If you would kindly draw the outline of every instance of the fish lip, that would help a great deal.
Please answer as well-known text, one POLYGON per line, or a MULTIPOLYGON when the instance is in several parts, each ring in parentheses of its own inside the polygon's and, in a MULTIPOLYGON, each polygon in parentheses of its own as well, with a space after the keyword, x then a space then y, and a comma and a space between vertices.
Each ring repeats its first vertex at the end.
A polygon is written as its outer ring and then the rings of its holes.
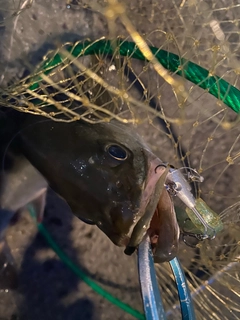
MULTIPOLYGON (((165 163, 148 150, 146 150, 146 157, 148 160, 147 166, 148 170, 144 185, 143 185, 141 194, 140 199, 140 203, 137 212, 135 211, 131 225, 128 231, 125 233, 114 231, 106 227, 104 223, 98 224, 97 225, 110 239, 115 245, 120 246, 128 247, 129 243, 131 239, 134 228, 137 224, 139 220, 143 217, 147 208, 152 197, 160 197, 160 194, 156 193, 156 186, 160 178, 164 171, 165 171, 166 167, 165 163), (162 170, 157 170, 158 166, 162 166, 162 170)), ((153 215, 156 209, 157 205, 156 203, 156 207, 151 209, 153 215)), ((126 254, 131 254, 134 252, 128 253, 125 251, 126 254)))
POLYGON ((150 158, 148 162, 148 167, 149 169, 141 199, 139 210, 140 215, 142 216, 141 213, 144 212, 155 190, 157 182, 162 174, 161 171, 157 172, 157 167, 163 166, 165 169, 166 167, 162 160, 161 160, 155 156, 151 153, 150 154, 150 158))
POLYGON ((149 226, 148 233, 152 247, 153 254, 159 262, 168 261, 175 257, 177 253, 179 245, 179 237, 180 231, 178 223, 174 204, 171 195, 166 188, 163 188, 155 211, 149 226))
MULTIPOLYGON (((160 197, 161 193, 157 194, 156 193, 156 186, 161 176, 165 170, 166 166, 166 164, 152 153, 148 151, 148 172, 144 187, 142 192, 141 199, 138 212, 135 217, 134 222, 128 234, 130 240, 129 241, 128 245, 130 245, 132 239, 133 233, 135 227, 138 223, 139 221, 144 215, 152 197, 160 197), (162 170, 157 170, 158 167, 162 167, 162 170)), ((129 255, 133 253, 135 251, 135 247, 126 247, 125 253, 129 255)), ((152 217, 157 207, 157 203, 156 207, 152 209, 152 217)), ((145 233, 143 233, 143 237, 147 231, 149 226, 146 226, 145 233)), ((150 226, 150 222, 149 220, 149 224, 150 226)))

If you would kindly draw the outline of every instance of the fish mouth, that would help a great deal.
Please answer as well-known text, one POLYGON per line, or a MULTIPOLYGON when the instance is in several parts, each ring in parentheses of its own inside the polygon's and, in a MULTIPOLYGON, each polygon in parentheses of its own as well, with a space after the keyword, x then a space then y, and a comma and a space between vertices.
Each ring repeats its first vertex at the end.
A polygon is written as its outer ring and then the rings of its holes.
POLYGON ((147 157, 148 161, 147 167, 148 169, 148 173, 141 193, 140 202, 138 209, 133 215, 132 209, 127 208, 122 209, 122 204, 113 208, 112 210, 114 214, 109 213, 108 215, 111 216, 111 220, 99 221, 97 225, 110 239, 115 245, 125 247, 125 253, 129 255, 133 253, 138 245, 142 240, 150 225, 154 213, 158 204, 162 190, 165 186, 164 185, 167 173, 165 173, 166 167, 162 161, 154 155, 148 151, 147 157), (131 217, 126 223, 124 229, 121 221, 114 221, 113 217, 122 216, 122 213, 116 214, 118 210, 123 210, 125 212, 130 211, 124 215, 130 217, 131 217))
POLYGON ((155 211, 152 219, 150 223, 150 226, 147 232, 150 239, 151 246, 155 264, 156 263, 160 263, 172 260, 176 256, 178 252, 179 238, 179 228, 176 216, 174 205, 170 196, 167 190, 165 188, 160 196, 159 202, 155 211))
POLYGON ((155 212, 162 192, 165 187, 165 183, 169 168, 158 158, 152 154, 149 155, 148 169, 148 173, 142 194, 138 213, 135 222, 132 226, 130 231, 128 235, 129 237, 129 241, 124 252, 128 255, 132 254, 140 243, 148 230, 150 226, 150 224, 155 212))

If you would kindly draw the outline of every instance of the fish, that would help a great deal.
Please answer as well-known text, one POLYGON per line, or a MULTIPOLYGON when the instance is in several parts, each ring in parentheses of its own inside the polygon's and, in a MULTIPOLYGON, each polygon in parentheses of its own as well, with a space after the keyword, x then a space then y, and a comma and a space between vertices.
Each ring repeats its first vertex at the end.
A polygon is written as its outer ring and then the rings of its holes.
MULTIPOLYGON (((32 202, 36 199, 38 199, 43 195, 45 195, 48 186, 47 182, 44 178, 31 164, 25 157, 21 155, 15 156, 11 170, 8 171, 2 174, 1 188, 0 197, 0 206, 1 212, 16 212, 27 204, 32 202)), ((44 210, 45 204, 45 199, 42 203, 42 211, 44 210)))
POLYGON ((145 211, 161 174, 156 173, 155 169, 162 161, 151 152, 139 135, 128 126, 121 125, 115 122, 90 124, 83 121, 78 121, 70 123, 60 123, 30 115, 29 120, 22 124, 19 140, 24 155, 46 180, 51 188, 66 201, 75 215, 85 222, 97 225, 117 246, 127 245, 130 231, 145 211))
MULTIPOLYGON (((178 228, 172 201, 164 185, 165 180, 161 181, 165 168, 155 170, 162 165, 162 160, 153 154, 151 150, 142 138, 130 126, 121 124, 116 121, 92 124, 82 121, 67 123, 60 123, 38 116, 24 115, 19 122, 18 133, 13 141, 21 151, 20 155, 15 156, 11 169, 5 172, 0 195, 0 204, 1 212, 10 212, 9 217, 27 204, 33 202, 37 205, 37 215, 42 218, 45 205, 46 190, 48 186, 67 202, 71 210, 78 218, 86 223, 95 225, 103 231, 116 246, 128 246, 134 228, 146 214, 152 218, 157 209, 157 214, 151 223, 149 232, 156 263, 167 261, 177 254, 178 228), (162 188, 158 187, 160 181, 162 188)), ((139 232, 142 239, 148 229, 139 232)), ((9 219, 5 219, 5 227, 9 223, 9 219)))
MULTIPOLYGON (((1 130, 0 145, 0 208, 1 212, 9 213, 9 218, 12 213, 16 212, 27 204, 42 196, 46 192, 48 184, 41 174, 36 170, 22 153, 17 144, 11 144, 12 137, 16 134, 16 127, 13 119, 9 115, 8 113, 2 113, 0 117, 1 130), (12 148, 9 148, 10 144, 12 148)), ((0 220, 0 231, 3 223, 4 218, 0 220)), ((42 207, 46 206, 44 201, 42 207)))
MULTIPOLYGON (((14 143, 20 149, 23 156, 27 159, 26 166, 32 165, 40 175, 40 185, 43 177, 50 188, 66 201, 73 213, 84 222, 95 225, 106 234, 115 245, 127 247, 133 231, 138 230, 139 224, 146 213, 148 218, 153 216, 163 188, 164 181, 160 181, 164 170, 155 170, 163 162, 152 151, 135 129, 128 124, 124 124, 112 119, 111 121, 91 124, 81 120, 67 123, 55 121, 38 116, 13 111, 16 125, 14 143)), ((91 95, 97 99, 93 102, 98 106, 107 105, 111 109, 112 98, 106 89, 95 83, 90 83, 91 95)), ((134 233, 133 242, 137 246, 147 230, 140 230, 139 235, 134 233)), ((175 241, 173 233, 166 235, 171 243, 175 241)), ((169 215, 173 213, 169 204, 169 215)), ((36 196, 43 193, 39 191, 35 192, 36 196)), ((160 221, 164 223, 164 218, 160 221)))

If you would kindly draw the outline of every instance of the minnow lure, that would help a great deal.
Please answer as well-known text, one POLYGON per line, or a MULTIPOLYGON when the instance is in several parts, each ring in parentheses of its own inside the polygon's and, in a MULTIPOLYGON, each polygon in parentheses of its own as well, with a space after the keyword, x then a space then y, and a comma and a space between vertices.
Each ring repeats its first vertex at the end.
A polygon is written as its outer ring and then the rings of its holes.
MULTIPOLYGON (((222 230, 223 226, 220 217, 200 198, 195 199, 191 191, 190 185, 185 178, 181 172, 180 169, 170 168, 169 173, 166 180, 166 187, 170 194, 178 197, 186 206, 185 213, 184 215, 184 211, 178 211, 178 222, 181 228, 187 232, 194 234, 195 232, 199 239, 203 240, 204 239, 209 238, 213 239, 218 232, 222 230), (187 216, 191 220, 187 222, 187 216)), ((204 179, 201 177, 200 182, 204 179)))

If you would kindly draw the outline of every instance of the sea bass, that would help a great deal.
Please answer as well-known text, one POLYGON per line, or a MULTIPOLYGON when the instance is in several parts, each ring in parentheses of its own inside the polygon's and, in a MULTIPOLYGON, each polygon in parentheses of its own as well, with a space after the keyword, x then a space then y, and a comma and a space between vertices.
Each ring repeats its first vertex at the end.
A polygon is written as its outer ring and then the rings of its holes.
POLYGON ((59 123, 36 117, 30 116, 28 121, 22 126, 20 137, 21 146, 24 154, 32 164, 45 178, 48 182, 50 187, 66 201, 75 215, 84 221, 96 225, 117 245, 127 245, 130 233, 135 223, 144 213, 154 191, 160 176, 155 169, 162 161, 154 155, 137 134, 128 127, 115 122, 94 124, 78 121, 71 123, 59 123))
POLYGON ((81 121, 69 123, 60 123, 36 116, 25 115, 19 123, 21 128, 14 140, 18 147, 25 156, 15 157, 13 168, 5 173, 0 201, 2 216, 4 211, 13 212, 32 201, 38 204, 38 215, 42 216, 45 203, 45 196, 47 184, 60 196, 66 201, 75 215, 85 222, 97 225, 117 246, 127 246, 133 230, 139 220, 144 216, 145 212, 153 216, 158 202, 158 218, 153 220, 162 226, 151 228, 156 236, 159 233, 157 246, 153 239, 154 252, 161 257, 155 261, 167 261, 175 255, 178 242, 178 226, 173 205, 165 188, 163 197, 157 187, 164 170, 155 170, 163 162, 154 155, 139 135, 130 127, 114 121, 107 123, 91 124, 81 121), (160 203, 165 203, 164 210, 159 207, 160 203), (167 255, 162 253, 166 251, 167 255))
MULTIPOLYGON (((132 127, 125 125, 113 120, 110 122, 91 124, 81 121, 77 121, 70 123, 56 122, 42 117, 17 113, 16 118, 17 127, 14 132, 19 132, 14 140, 23 154, 28 160, 40 173, 54 191, 66 201, 75 215, 85 222, 96 225, 111 239, 114 244, 127 247, 130 242, 131 250, 135 248, 150 225, 150 220, 153 216, 162 192, 164 181, 159 181, 165 170, 155 170, 163 162, 152 153, 150 149, 132 127), (144 229, 140 230, 142 220, 144 229)), ((95 105, 118 109, 108 91, 89 78, 85 90, 91 92, 89 99, 93 96, 95 105)), ((177 243, 175 231, 170 233, 178 227, 177 222, 175 228, 155 228, 163 233, 159 239, 164 239, 164 243, 168 242, 168 248, 172 247, 171 242, 177 243)), ((162 225, 166 216, 167 225, 171 221, 175 224, 176 219, 170 219, 165 212, 161 214, 158 210, 162 225)), ((175 217, 175 212, 169 204, 168 214, 175 217)), ((94 67, 98 63, 93 56, 92 63, 94 67)), ((30 196, 23 195, 26 200, 30 196)))

